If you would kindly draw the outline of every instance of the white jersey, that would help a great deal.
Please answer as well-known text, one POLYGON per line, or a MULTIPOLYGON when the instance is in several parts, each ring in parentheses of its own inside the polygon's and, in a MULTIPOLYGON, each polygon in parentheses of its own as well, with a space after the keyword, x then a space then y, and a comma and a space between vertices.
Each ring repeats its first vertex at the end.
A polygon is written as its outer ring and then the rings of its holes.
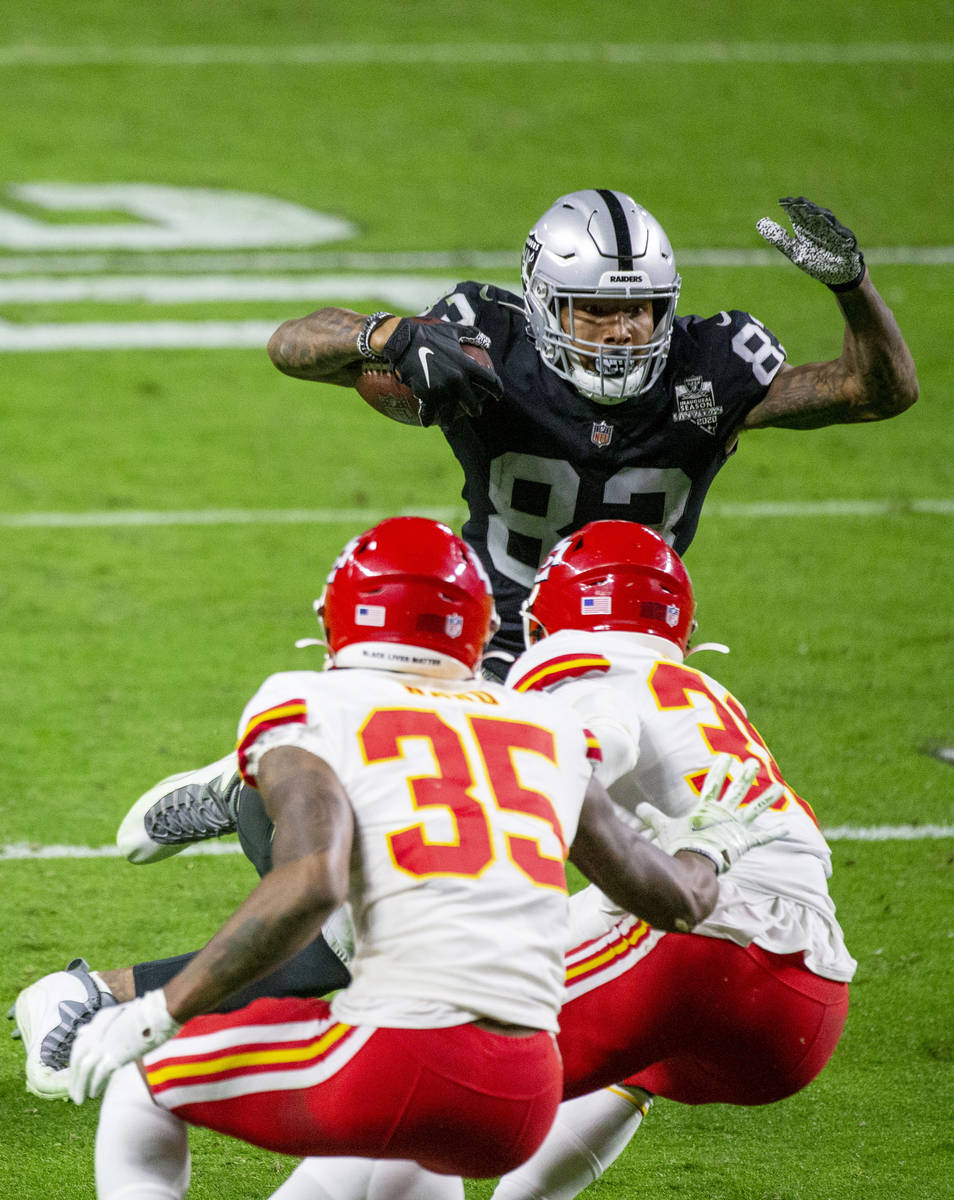
MULTIPOLYGON (((761 763, 755 786, 763 788, 783 780, 776 762, 739 702, 717 681, 683 662, 675 645, 654 636, 630 633, 598 633, 564 630, 543 639, 518 659, 508 675, 508 685, 524 693, 546 687, 571 703, 600 743, 604 762, 598 773, 616 802, 630 814, 645 800, 671 816, 683 815, 695 806, 703 779, 718 753, 727 752, 740 760, 753 756, 761 763)), ((826 883, 831 874, 830 851, 809 805, 786 785, 786 793, 759 821, 776 828, 784 820, 785 837, 745 854, 720 881, 717 907, 694 932, 759 946, 780 955, 804 951, 806 966, 816 974, 837 980, 851 980, 856 966, 845 945, 826 883)), ((589 890, 575 905, 591 919, 597 907, 611 916, 616 910, 589 890)))
POLYGON ((299 746, 328 762, 344 786, 354 811, 355 829, 350 897, 356 936, 351 985, 332 1000, 335 1017, 352 1024, 421 1028, 455 1024, 480 1017, 556 1031, 564 977, 563 948, 568 935, 569 908, 564 862, 575 834, 586 785, 592 773, 591 749, 575 712, 549 695, 518 696, 499 685, 476 680, 446 681, 375 670, 349 669, 325 672, 295 671, 270 676, 246 708, 239 731, 239 766, 252 786, 262 753, 281 744, 299 746))

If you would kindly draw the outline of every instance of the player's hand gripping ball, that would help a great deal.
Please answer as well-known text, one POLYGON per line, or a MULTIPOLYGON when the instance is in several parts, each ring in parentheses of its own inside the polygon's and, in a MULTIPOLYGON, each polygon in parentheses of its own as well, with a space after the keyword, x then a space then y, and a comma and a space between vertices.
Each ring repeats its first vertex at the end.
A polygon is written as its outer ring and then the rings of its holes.
POLYGON ((436 423, 448 423, 461 414, 477 417, 487 401, 499 398, 503 390, 488 352, 489 338, 478 330, 432 319, 404 318, 386 344, 382 362, 369 361, 355 383, 356 390, 371 407, 402 423, 427 426, 436 423))

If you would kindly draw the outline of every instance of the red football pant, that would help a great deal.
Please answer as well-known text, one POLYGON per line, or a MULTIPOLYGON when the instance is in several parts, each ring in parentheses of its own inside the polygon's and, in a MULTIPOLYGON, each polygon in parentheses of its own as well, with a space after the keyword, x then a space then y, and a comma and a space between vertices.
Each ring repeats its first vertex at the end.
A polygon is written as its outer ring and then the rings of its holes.
POLYGON ((668 934, 630 970, 563 1005, 558 1043, 564 1059, 565 1099, 621 1081, 683 1104, 724 1103, 755 1106, 780 1100, 804 1088, 826 1065, 841 1035, 848 1009, 848 985, 816 976, 804 967, 801 953, 784 956, 774 955, 753 945, 745 949, 725 940, 694 935, 668 934))
POLYGON ((353 1027, 335 1021, 325 1000, 265 998, 235 1012, 194 1018, 176 1037, 146 1058, 146 1076, 155 1101, 190 1123, 204 1126, 271 1150, 295 1156, 352 1156, 414 1160, 431 1171, 474 1178, 498 1176, 517 1167, 538 1148, 553 1121, 562 1093, 562 1070, 554 1037, 546 1032, 520 1038, 493 1034, 469 1024, 430 1030, 353 1027))

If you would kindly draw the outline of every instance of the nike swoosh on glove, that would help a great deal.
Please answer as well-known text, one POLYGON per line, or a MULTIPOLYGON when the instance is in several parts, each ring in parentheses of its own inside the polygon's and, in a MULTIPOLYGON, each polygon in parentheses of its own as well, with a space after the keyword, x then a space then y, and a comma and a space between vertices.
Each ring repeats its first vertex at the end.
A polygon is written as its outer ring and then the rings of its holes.
POLYGON ((169 1015, 163 990, 157 989, 126 1003, 100 1010, 77 1034, 70 1059, 70 1099, 78 1105, 101 1094, 112 1074, 121 1067, 140 1058, 175 1035, 182 1026, 169 1015))
POLYGON ((780 199, 779 203, 791 219, 793 234, 789 234, 781 225, 767 217, 758 221, 756 227, 762 237, 777 248, 796 266, 835 292, 848 291, 858 286, 864 276, 865 264, 854 233, 839 222, 832 212, 802 197, 780 199))
POLYGON ((421 403, 420 417, 423 425, 448 422, 461 410, 470 417, 479 416, 486 402, 499 399, 503 392, 502 384, 494 369, 478 362, 465 351, 464 346, 476 346, 485 351, 490 344, 488 337, 473 327, 441 322, 425 323, 404 317, 399 323, 380 353, 421 403))

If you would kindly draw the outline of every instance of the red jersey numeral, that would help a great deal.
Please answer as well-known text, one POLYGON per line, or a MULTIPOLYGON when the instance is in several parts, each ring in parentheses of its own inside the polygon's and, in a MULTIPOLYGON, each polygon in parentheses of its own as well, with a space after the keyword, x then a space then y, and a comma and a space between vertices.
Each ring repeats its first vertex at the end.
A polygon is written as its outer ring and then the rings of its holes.
MULTIPOLYGON (((358 734, 366 763, 373 764, 405 759, 405 742, 422 739, 429 747, 437 770, 431 774, 405 776, 414 809, 444 808, 450 815, 455 833, 451 841, 431 841, 420 822, 387 836, 395 866, 415 876, 446 875, 477 877, 497 858, 486 808, 475 793, 474 754, 469 755, 460 734, 434 711, 405 709, 375 709, 358 734)), ((563 854, 560 858, 544 855, 538 839, 506 832, 507 855, 520 871, 537 884, 566 891, 563 860, 566 854, 561 825, 551 801, 543 794, 521 786, 512 754, 516 749, 537 754, 556 765, 555 737, 551 731, 528 723, 471 716, 469 723, 479 750, 477 766, 499 810, 526 814, 545 822, 553 831, 563 854)))
POLYGON ((656 664, 647 682, 661 710, 692 707, 692 693, 702 696, 712 705, 717 724, 698 723, 702 736, 714 754, 728 753, 741 762, 752 756, 760 763, 755 785, 744 803, 751 803, 774 781, 786 786, 786 793, 770 807, 780 812, 787 807, 790 798, 803 809, 817 826, 818 822, 809 804, 797 795, 785 782, 778 767, 765 742, 750 722, 738 701, 728 693, 720 699, 697 671, 678 663, 665 661, 656 664))

